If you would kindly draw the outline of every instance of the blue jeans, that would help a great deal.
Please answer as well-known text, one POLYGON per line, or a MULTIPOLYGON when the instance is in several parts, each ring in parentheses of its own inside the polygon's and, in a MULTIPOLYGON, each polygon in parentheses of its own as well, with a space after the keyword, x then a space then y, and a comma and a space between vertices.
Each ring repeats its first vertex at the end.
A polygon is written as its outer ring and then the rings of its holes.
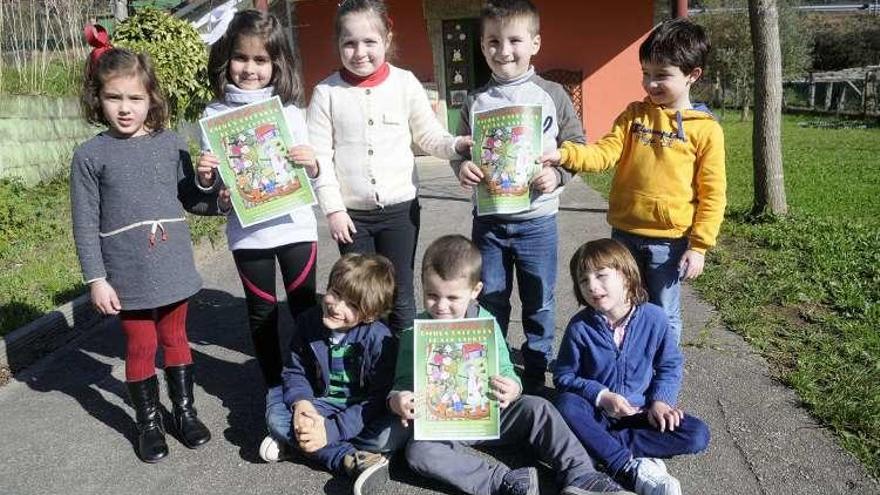
POLYGON ((674 336, 676 344, 680 343, 682 324, 680 296, 681 291, 679 263, 688 246, 688 241, 686 237, 675 239, 650 238, 628 233, 615 229, 612 232, 612 238, 624 244, 632 254, 638 265, 646 286, 650 302, 662 307, 669 318, 669 331, 674 336))
POLYGON ((292 413, 283 400, 283 387, 279 384, 268 389, 266 397, 266 409, 265 416, 268 430, 270 435, 277 441, 285 443, 289 445, 291 442, 290 437, 292 421, 292 413))
MULTIPOLYGON (((393 452, 404 447, 411 436, 411 430, 402 426, 399 418, 389 413, 376 418, 371 422, 353 439, 328 445, 309 456, 331 472, 339 471, 344 456, 356 450, 383 453, 393 452)), ((292 433, 292 411, 284 404, 282 386, 270 388, 267 394, 266 420, 270 435, 275 439, 291 447, 296 446, 292 433)), ((338 408, 319 400, 314 400, 313 403, 320 414, 326 417, 336 412, 338 408)))
POLYGON ((649 424, 645 412, 618 420, 610 419, 601 409, 594 406, 591 402, 576 394, 566 392, 559 395, 555 402, 560 413, 593 459, 604 464, 611 476, 617 476, 631 457, 653 457, 666 458, 678 455, 702 452, 708 445, 710 437, 709 429, 704 422, 692 415, 686 414, 679 426, 673 431, 661 432, 649 424))
POLYGON ((558 228, 555 214, 519 222, 500 222, 492 217, 474 217, 472 239, 482 254, 482 269, 481 276, 484 286, 479 298, 480 304, 494 315, 502 331, 506 337, 511 311, 510 301, 515 267, 520 299, 522 303, 522 322, 526 340, 522 348, 525 378, 544 380, 544 373, 552 357, 555 326, 555 289, 557 274, 558 228))

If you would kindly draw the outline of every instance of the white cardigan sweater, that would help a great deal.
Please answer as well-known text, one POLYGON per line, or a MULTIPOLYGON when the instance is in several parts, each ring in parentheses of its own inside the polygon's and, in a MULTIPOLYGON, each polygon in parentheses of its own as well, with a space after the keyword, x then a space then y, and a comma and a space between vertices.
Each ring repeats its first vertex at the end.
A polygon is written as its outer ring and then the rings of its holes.
POLYGON ((315 149, 321 169, 321 179, 316 186, 318 200, 325 214, 351 209, 371 210, 412 200, 416 197, 418 183, 410 144, 414 141, 429 154, 446 160, 458 158, 455 149, 456 138, 450 135, 435 117, 423 87, 411 72, 390 65, 389 78, 372 88, 351 86, 336 72, 316 86, 308 110, 309 141, 315 149))

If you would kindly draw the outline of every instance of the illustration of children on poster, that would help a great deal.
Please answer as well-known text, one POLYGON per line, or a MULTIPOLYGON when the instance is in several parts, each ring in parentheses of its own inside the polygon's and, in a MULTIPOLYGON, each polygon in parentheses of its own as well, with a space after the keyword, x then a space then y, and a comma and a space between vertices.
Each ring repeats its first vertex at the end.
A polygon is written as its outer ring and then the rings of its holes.
POLYGON ((233 207, 242 225, 247 226, 288 214, 297 208, 314 204, 315 200, 312 189, 304 170, 291 163, 287 158, 288 148, 292 146, 292 141, 278 96, 270 99, 236 108, 201 120, 200 124, 213 151, 220 160, 219 172, 224 183, 230 190, 233 207))
POLYGON ((542 108, 538 105, 531 106, 510 106, 474 113, 473 117, 474 163, 482 169, 484 180, 476 187, 477 215, 505 213, 514 213, 528 209, 530 205, 530 181, 539 170, 539 166, 535 162, 542 152, 542 108))
POLYGON ((494 321, 490 318, 453 320, 418 320, 414 321, 415 357, 415 393, 421 402, 417 407, 419 411, 415 424, 415 439, 467 440, 498 438, 500 425, 497 401, 489 400, 489 378, 497 373, 498 364, 494 336, 494 321))
POLYGON ((433 420, 462 419, 481 419, 489 416, 488 400, 485 396, 489 377, 485 361, 488 353, 485 345, 479 342, 448 342, 439 344, 428 343, 427 355, 428 359, 427 397, 429 418, 433 420), (467 397, 464 402, 461 397, 467 397))

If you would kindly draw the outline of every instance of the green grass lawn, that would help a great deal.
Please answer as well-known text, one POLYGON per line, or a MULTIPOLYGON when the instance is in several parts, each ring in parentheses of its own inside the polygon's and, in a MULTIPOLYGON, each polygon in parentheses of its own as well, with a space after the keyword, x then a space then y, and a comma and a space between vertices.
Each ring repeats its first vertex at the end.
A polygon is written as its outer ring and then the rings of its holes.
POLYGON ((10 65, 4 65, 0 73, 0 93, 7 94, 58 96, 65 96, 78 95, 81 89, 82 81, 82 60, 64 62, 56 59, 50 61, 44 69, 38 63, 31 63, 18 70, 10 65))
MULTIPOLYGON (((751 122, 739 122, 736 113, 721 116, 726 138, 729 205, 718 246, 709 253, 706 273, 694 284, 705 298, 717 307, 725 324, 762 352, 781 381, 793 387, 816 418, 837 434, 843 446, 859 457, 875 477, 880 475, 880 283, 880 129, 829 129, 801 128, 798 123, 811 117, 785 116, 783 126, 784 171, 790 215, 781 221, 752 223, 746 218, 752 202, 751 122)), ((587 182, 607 193, 612 172, 585 176, 587 182)))
MULTIPOLYGON (((68 181, 66 176, 60 176, 51 181, 29 189, 14 181, 0 180, 0 302, 0 337, 68 301, 85 291, 74 246, 71 225, 68 181)), ((222 235, 219 226, 225 222, 225 218, 190 217, 189 224, 195 241, 207 238, 215 241, 222 235)))
POLYGON ((70 299, 83 290, 80 280, 79 269, 72 238, 67 180, 59 178, 35 188, 27 188, 16 182, 0 181, 0 240, 0 290, 0 335, 4 335, 70 299))

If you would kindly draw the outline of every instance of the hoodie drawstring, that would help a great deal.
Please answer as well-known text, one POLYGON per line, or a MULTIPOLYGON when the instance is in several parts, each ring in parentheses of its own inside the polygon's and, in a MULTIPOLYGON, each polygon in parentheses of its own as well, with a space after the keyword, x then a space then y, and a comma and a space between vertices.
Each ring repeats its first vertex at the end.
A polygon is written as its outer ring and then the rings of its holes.
POLYGON ((677 138, 683 141, 686 140, 683 128, 683 120, 681 111, 676 111, 677 134, 677 138))

